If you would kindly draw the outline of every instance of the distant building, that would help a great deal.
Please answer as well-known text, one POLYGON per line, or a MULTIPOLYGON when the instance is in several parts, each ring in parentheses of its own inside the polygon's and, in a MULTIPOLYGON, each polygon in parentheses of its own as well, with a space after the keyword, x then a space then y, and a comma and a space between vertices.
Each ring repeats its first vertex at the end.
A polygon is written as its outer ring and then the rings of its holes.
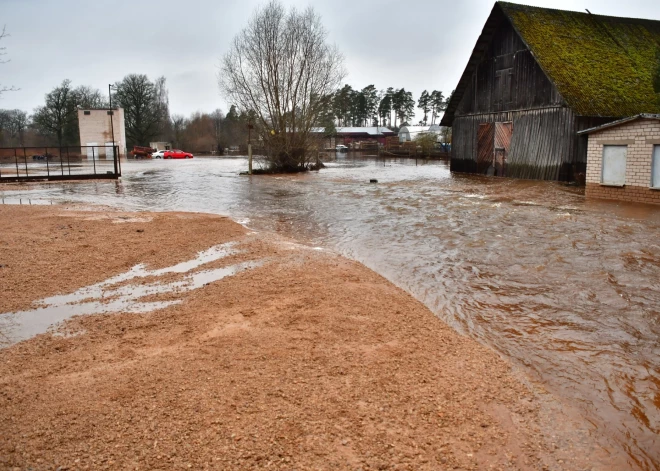
POLYGON ((451 170, 523 178, 553 180, 574 180, 584 174, 587 162, 587 139, 578 135, 579 131, 641 113, 660 113, 660 107, 654 87, 654 79, 657 75, 657 52, 660 41, 660 20, 621 18, 498 2, 492 9, 441 121, 441 126, 452 126, 451 170))
POLYGON ((124 112, 123 108, 111 109, 104 108, 102 109, 78 109, 78 115, 80 142, 80 146, 88 146, 83 149, 83 153, 87 153, 88 159, 98 159, 111 160, 113 157, 113 133, 114 135, 114 145, 118 147, 121 158, 126 156, 126 145, 124 112))
MULTIPOLYGON (((324 148, 335 148, 336 145, 344 145, 350 148, 355 148, 360 142, 378 143, 384 145, 387 137, 395 136, 398 134, 386 127, 372 126, 374 127, 337 127, 334 135, 324 137, 324 148)), ((325 128, 313 128, 312 132, 318 135, 325 135, 325 128)))
POLYGON ((427 126, 404 126, 399 129, 399 141, 402 142, 412 141, 416 139, 417 136, 421 134, 434 133, 438 135, 438 139, 440 136, 441 128, 439 124, 434 124, 427 126))
POLYGON ((580 135, 588 136, 586 183, 586 197, 660 204, 660 114, 641 114, 582 131, 580 135))
POLYGON ((159 141, 157 142, 150 142, 149 146, 159 151, 163 150, 171 150, 172 146, 170 142, 163 142, 159 141))

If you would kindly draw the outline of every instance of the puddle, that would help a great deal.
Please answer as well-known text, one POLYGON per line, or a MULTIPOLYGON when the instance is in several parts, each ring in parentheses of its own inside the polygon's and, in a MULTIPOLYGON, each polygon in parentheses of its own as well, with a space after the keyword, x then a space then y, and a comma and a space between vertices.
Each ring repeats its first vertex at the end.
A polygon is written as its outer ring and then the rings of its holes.
POLYGON ((188 273, 205 264, 239 253, 233 242, 212 247, 199 253, 194 259, 161 269, 149 270, 142 264, 135 266, 126 272, 99 283, 81 288, 70 294, 52 296, 37 302, 38 308, 32 310, 0 314, 0 331, 3 335, 2 343, 10 345, 48 331, 56 324, 74 316, 120 312, 145 313, 180 303, 182 299, 163 301, 142 301, 144 297, 168 293, 182 294, 246 270, 254 269, 261 265, 263 261, 248 261, 224 267, 188 273), (121 284, 132 280, 148 277, 158 277, 173 273, 185 274, 182 279, 166 283, 157 282, 136 284, 121 284))
POLYGON ((658 207, 584 199, 583 190, 549 182, 484 177, 450 172, 447 162, 431 161, 418 166, 414 159, 369 159, 350 153, 329 158, 323 171, 282 177, 238 177, 248 166, 245 158, 194 159, 183 167, 156 161, 126 162, 121 182, 58 183, 0 189, 0 198, 109 205, 125 211, 154 210, 208 212, 230 216, 253 231, 279 234, 310 246, 326 248, 360 261, 415 296, 451 326, 498 351, 559 400, 574 406, 597 441, 611 454, 610 459, 591 463, 594 469, 660 470, 660 211, 658 207), (364 183, 373 177, 380 182, 377 186, 364 183))

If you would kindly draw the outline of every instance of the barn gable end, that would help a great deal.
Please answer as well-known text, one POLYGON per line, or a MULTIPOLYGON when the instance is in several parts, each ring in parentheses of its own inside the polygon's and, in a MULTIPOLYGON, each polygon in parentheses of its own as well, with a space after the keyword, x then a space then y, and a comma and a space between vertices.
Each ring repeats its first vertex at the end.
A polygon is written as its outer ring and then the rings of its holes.
POLYGON ((632 113, 660 111, 660 101, 653 87, 654 80, 660 80, 660 37, 660 22, 597 16, 586 13, 569 12, 497 2, 491 12, 458 85, 449 103, 441 124, 453 127, 451 170, 523 178, 558 180, 580 179, 586 167, 586 139, 577 135, 578 130, 605 123, 632 113))

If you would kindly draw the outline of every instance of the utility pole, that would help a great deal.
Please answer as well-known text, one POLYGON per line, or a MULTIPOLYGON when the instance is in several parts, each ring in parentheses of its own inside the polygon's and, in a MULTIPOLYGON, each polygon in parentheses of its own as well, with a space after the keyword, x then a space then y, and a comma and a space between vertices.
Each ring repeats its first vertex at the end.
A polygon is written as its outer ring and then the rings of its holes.
POLYGON ((118 166, 118 157, 117 153, 118 149, 116 149, 115 143, 114 128, 114 111, 112 107, 112 101, 111 92, 112 84, 108 84, 109 96, 109 106, 110 110, 109 111, 110 117, 112 138, 113 156, 115 171, 116 174, 120 172, 120 168, 118 166))
POLYGON ((248 174, 252 176, 252 157, 251 138, 251 131, 254 127, 250 120, 248 124, 248 174))

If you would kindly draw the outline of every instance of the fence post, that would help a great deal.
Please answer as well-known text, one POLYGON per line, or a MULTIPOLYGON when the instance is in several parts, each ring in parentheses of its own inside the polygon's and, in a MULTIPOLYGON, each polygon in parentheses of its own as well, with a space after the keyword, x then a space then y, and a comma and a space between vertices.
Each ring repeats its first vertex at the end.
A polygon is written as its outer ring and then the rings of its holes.
POLYGON ((64 176, 63 161, 61 153, 61 147, 60 149, 60 153, 59 158, 60 156, 61 170, 61 175, 64 176))
MULTIPOLYGON (((113 156, 114 172, 116 176, 118 173, 118 168, 116 155, 114 143, 113 141, 113 156)), ((107 146, 106 148, 106 154, 107 152, 107 146)), ((112 120, 112 117, 111 118, 112 120)))
POLYGON ((92 148, 92 153, 93 161, 94 173, 96 176, 96 172, 95 157, 95 150, 93 145, 92 148))
MULTIPOLYGON (((66 149, 67 153, 67 157, 68 167, 69 177, 71 174, 70 163, 69 148, 67 147, 66 149)), ((60 149, 60 156, 61 154, 61 147, 60 149)))
POLYGON ((18 165, 17 156, 16 148, 14 148, 15 160, 16 169, 16 173, 17 179, 19 176, 19 169, 18 165))
POLYGON ((47 165, 47 177, 51 176, 50 175, 49 168, 49 160, 47 155, 43 156, 45 157, 47 165))
POLYGON ((24 152, 24 157, 26 173, 26 177, 28 177, 29 176, 28 167, 27 161, 26 150, 27 149, 23 148, 24 152))

